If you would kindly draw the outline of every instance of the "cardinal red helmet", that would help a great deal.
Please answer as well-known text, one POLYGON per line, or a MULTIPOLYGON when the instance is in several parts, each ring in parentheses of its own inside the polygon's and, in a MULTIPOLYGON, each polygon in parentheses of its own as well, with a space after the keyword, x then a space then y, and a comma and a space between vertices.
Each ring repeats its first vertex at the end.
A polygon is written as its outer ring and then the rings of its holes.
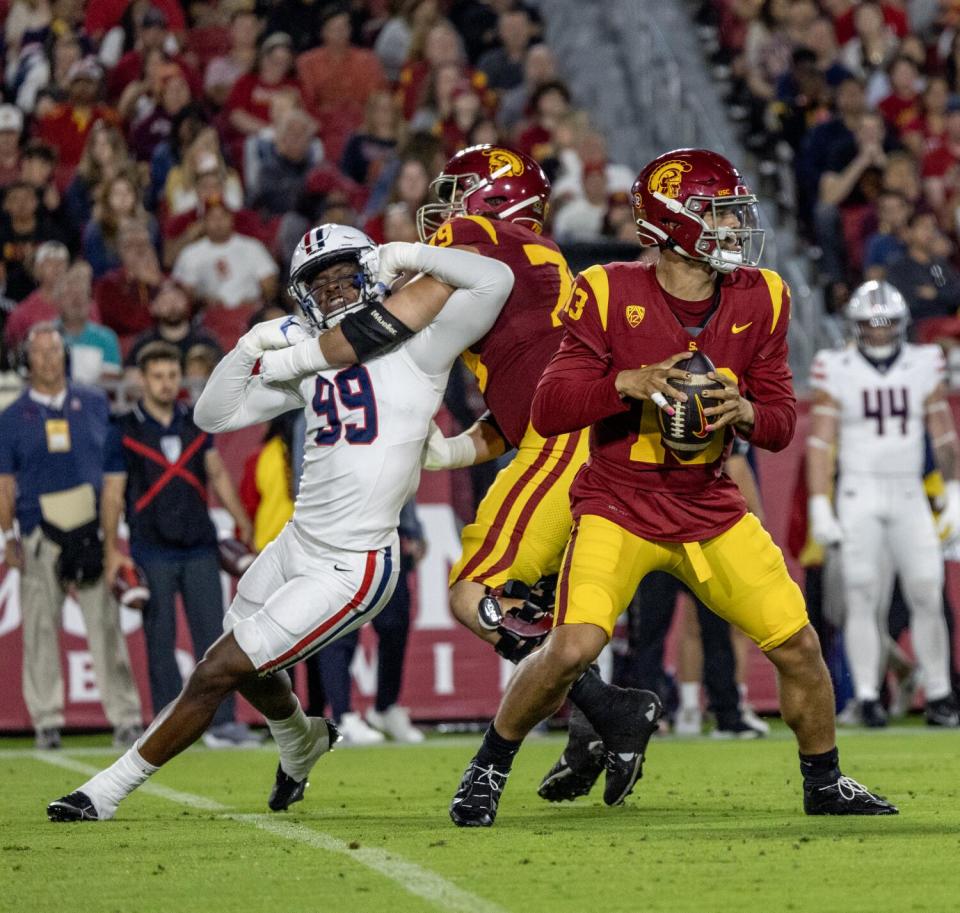
POLYGON ((762 251, 764 231, 760 229, 757 199, 745 185, 739 172, 725 157, 706 149, 678 149, 659 156, 642 169, 632 188, 634 212, 640 238, 644 243, 671 250, 689 259, 705 262, 718 272, 729 273, 741 266, 757 266, 762 251))
POLYGON ((438 177, 430 185, 437 202, 425 204, 417 212, 417 223, 421 240, 427 240, 445 221, 458 215, 479 215, 521 224, 539 234, 542 230, 551 190, 550 183, 540 165, 526 154, 502 146, 486 144, 467 148, 455 154, 438 177))

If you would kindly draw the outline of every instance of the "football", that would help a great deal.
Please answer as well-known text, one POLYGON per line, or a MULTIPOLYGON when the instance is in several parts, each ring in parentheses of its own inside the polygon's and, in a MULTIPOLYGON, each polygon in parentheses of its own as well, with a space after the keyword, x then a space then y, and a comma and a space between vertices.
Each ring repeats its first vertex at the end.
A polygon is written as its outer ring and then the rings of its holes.
POLYGON ((246 545, 238 539, 232 538, 226 538, 219 541, 219 555, 221 569, 233 576, 239 578, 250 566, 256 558, 256 554, 246 545))
POLYGON ((670 380, 671 386, 687 395, 688 399, 684 402, 668 399, 675 412, 672 417, 659 408, 657 414, 663 444, 682 459, 689 458, 701 452, 709 446, 716 432, 705 431, 710 419, 703 414, 703 410, 717 403, 709 398, 702 398, 702 394, 707 390, 723 387, 720 381, 710 379, 707 374, 716 370, 710 359, 702 352, 696 350, 688 360, 679 362, 676 367, 687 370, 691 376, 689 381, 670 380))
POLYGON ((113 595, 121 606, 134 610, 141 611, 145 608, 150 596, 149 586, 144 573, 137 565, 121 567, 117 573, 112 588, 113 595))

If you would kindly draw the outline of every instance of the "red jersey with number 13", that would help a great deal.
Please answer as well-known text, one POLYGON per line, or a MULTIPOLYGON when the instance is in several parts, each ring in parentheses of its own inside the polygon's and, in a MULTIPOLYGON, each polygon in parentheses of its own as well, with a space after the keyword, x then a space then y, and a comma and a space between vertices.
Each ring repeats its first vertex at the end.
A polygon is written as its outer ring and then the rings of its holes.
POLYGON ((717 435, 704 451, 684 461, 662 444, 656 406, 649 401, 621 400, 614 383, 618 372, 658 363, 679 352, 700 349, 720 371, 737 380, 741 394, 748 395, 755 408, 755 425, 748 439, 756 446, 776 451, 786 446, 792 436, 797 414, 785 344, 790 308, 788 287, 774 271, 743 268, 721 279, 718 306, 695 338, 683 327, 668 304, 651 264, 616 263, 591 267, 577 278, 572 296, 562 315, 566 330, 562 346, 542 376, 531 410, 534 429, 544 437, 591 425, 590 458, 570 489, 574 515, 600 514, 642 538, 672 541, 699 541, 719 534, 734 525, 746 511, 744 499, 722 467, 731 447, 733 431, 717 435))
POLYGON ((528 427, 533 395, 542 372, 559 347, 563 332, 560 314, 572 287, 573 279, 562 253, 554 242, 512 222, 491 220, 480 216, 459 216, 442 225, 428 243, 437 246, 470 245, 480 253, 504 263, 512 269, 515 279, 513 290, 491 330, 463 354, 464 361, 477 378, 478 386, 493 417, 511 445, 518 446, 528 427))

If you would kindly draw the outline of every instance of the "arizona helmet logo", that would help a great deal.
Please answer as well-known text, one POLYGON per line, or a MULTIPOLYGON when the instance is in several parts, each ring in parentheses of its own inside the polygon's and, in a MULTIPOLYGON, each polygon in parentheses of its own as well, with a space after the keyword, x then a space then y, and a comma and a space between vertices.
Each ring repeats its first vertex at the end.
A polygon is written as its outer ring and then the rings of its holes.
POLYGON ((512 152, 503 148, 498 147, 493 149, 483 151, 483 155, 489 159, 489 166, 491 177, 506 167, 510 170, 504 174, 499 176, 520 176, 525 170, 522 160, 512 152))
POLYGON ((652 173, 648 183, 648 188, 651 193, 659 193, 671 199, 675 199, 679 196, 682 174, 692 170, 692 164, 683 161, 675 160, 663 164, 652 173))
POLYGON ((628 305, 626 308, 626 319, 631 328, 636 328, 642 322, 645 316, 645 307, 637 305, 628 305))

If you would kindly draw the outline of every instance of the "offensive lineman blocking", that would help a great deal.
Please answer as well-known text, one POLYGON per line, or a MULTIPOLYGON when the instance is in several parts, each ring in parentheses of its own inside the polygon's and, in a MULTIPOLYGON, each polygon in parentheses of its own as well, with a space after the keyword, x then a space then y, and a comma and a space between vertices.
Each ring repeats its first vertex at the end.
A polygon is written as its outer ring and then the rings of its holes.
POLYGON ((398 571, 396 531, 400 508, 416 488, 424 442, 446 386, 448 372, 462 350, 488 331, 514 285, 509 267, 469 252, 436 250, 420 244, 384 245, 381 267, 391 277, 403 269, 428 273, 397 293, 398 304, 442 309, 434 320, 416 336, 382 305, 383 285, 378 282, 378 250, 366 235, 352 228, 326 224, 305 234, 291 264, 291 290, 319 337, 308 336, 294 317, 255 326, 217 367, 196 406, 197 423, 209 431, 225 431, 266 420, 300 406, 306 413, 306 447, 303 477, 292 520, 250 567, 224 620, 225 632, 194 670, 177 700, 165 708, 138 743, 108 768, 47 808, 51 821, 109 820, 123 799, 201 735, 224 695, 238 689, 266 718, 281 755, 269 805, 275 812, 302 798, 310 768, 338 737, 331 722, 305 717, 284 669, 372 618, 391 596, 398 571), (406 341, 363 365, 329 366, 320 340, 341 329, 358 357, 388 348, 397 323, 406 341))
MULTIPOLYGON (((439 202, 426 204, 417 212, 420 237, 436 247, 464 247, 509 265, 515 277, 515 286, 491 330, 462 355, 475 377, 489 411, 466 432, 446 440, 437 428, 428 441, 425 468, 456 468, 482 462, 515 447, 516 456, 498 475, 480 503, 475 519, 462 530, 463 553, 450 573, 450 604, 456 619, 513 663, 520 662, 549 634, 554 582, 572 524, 568 491, 588 455, 588 433, 584 430, 543 437, 530 424, 530 409, 538 379, 559 346, 563 333, 560 313, 569 296, 573 280, 563 254, 554 242, 541 236, 551 188, 543 169, 529 156, 502 146, 484 145, 464 149, 452 157, 432 186, 439 202), (521 610, 510 604, 519 589, 521 595, 538 587, 543 595, 531 596, 521 610)), ((590 667, 569 692, 573 706, 567 746, 539 787, 539 796, 550 801, 570 800, 587 793, 606 766, 605 801, 612 806, 623 801, 640 775, 644 753, 662 709, 654 692, 618 688, 603 681, 596 670, 590 667)))

